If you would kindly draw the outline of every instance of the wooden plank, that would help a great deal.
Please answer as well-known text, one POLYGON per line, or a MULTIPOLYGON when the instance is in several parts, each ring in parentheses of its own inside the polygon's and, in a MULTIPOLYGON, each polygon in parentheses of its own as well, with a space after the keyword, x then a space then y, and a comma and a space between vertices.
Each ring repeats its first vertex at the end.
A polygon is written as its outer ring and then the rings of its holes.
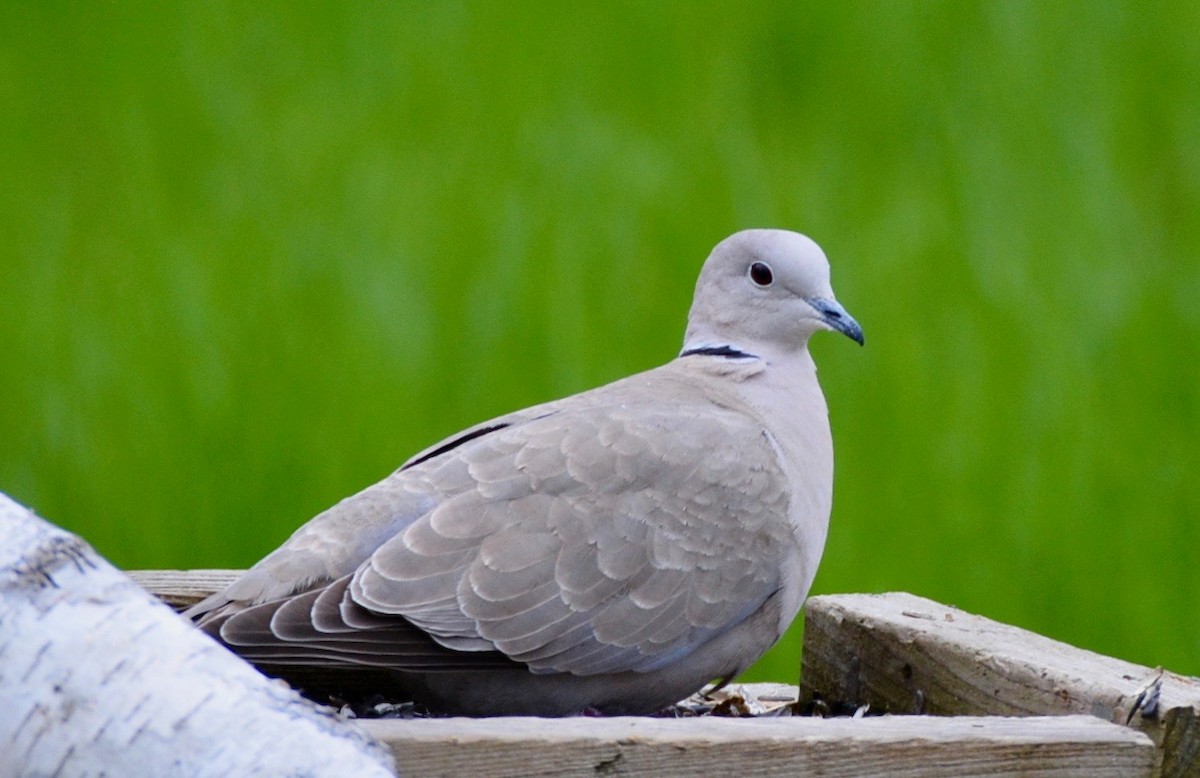
MULTIPOLYGON (((1157 769, 1164 775, 1193 775, 1200 747, 1195 706, 1188 702, 1196 681, 1167 673, 1152 677, 1149 669, 1081 651, 1029 632, 993 622, 910 595, 840 595, 810 599, 805 648, 804 698, 818 690, 825 699, 871 704, 877 711, 1023 715, 1046 713, 1098 713, 1108 720, 1124 723, 1119 713, 1134 710, 1139 692, 1142 700, 1131 719, 1159 746, 1157 769), (992 652, 977 656, 963 652, 960 636, 938 650, 940 638, 934 637, 923 643, 916 633, 930 632, 935 636, 948 631, 941 627, 957 624, 965 632, 985 630, 981 644, 992 652), (1092 685, 1091 673, 1097 672, 1105 679, 1117 672, 1125 684, 1111 705, 1078 689, 1092 685), (1081 653, 1096 659, 1095 666, 1078 663, 1081 653), (1021 673, 1037 676, 1048 690, 1022 677, 1021 673), (881 613, 858 613, 871 602, 881 613), (1059 661, 1047 663, 1044 654, 1063 654, 1059 661), (1041 691, 1026 696, 1014 691, 1028 687, 1041 691), (1066 673, 1071 683, 1060 682, 1066 673)), ((488 726, 460 718, 425 721, 363 721, 368 728, 415 727, 401 730, 404 738, 430 741, 424 746, 408 744, 424 755, 423 748, 459 751, 459 730, 468 738, 480 737, 483 750, 497 759, 494 775, 529 774, 529 759, 542 759, 541 752, 597 754, 597 743, 572 738, 573 721, 584 721, 588 730, 616 719, 547 720, 521 719, 502 725, 505 732, 516 733, 515 741, 475 728, 488 726), (550 747, 529 732, 531 726, 551 741, 550 747), (452 728, 438 734, 437 726, 452 728)), ((637 735, 616 733, 601 743, 613 759, 612 744, 617 744, 619 758, 610 771, 620 772, 643 762, 661 770, 675 747, 661 739, 627 756, 622 749, 639 742, 647 727, 682 726, 670 736, 688 739, 698 732, 701 740, 683 749, 706 754, 702 763, 685 762, 698 770, 711 768, 718 756, 703 738, 710 736, 707 727, 779 726, 773 722, 819 721, 806 718, 738 720, 706 719, 717 724, 699 723, 701 719, 687 719, 676 723, 654 719, 632 719, 641 723, 637 735)), ((178 607, 186 607, 228 584, 242 572, 234 570, 199 570, 195 571, 141 571, 130 574, 140 585, 178 607)), ((1033 719, 1028 724, 1045 732, 1048 741, 1019 745, 1029 753, 1057 755, 1060 746, 1068 750, 1062 764, 1078 763, 1083 771, 1060 774, 1106 774, 1078 752, 1091 747, 1070 740, 1051 746, 1061 734, 1059 725, 1045 719, 1033 719)), ((743 754, 735 768, 753 775, 761 763, 766 770, 785 769, 791 764, 816 765, 808 756, 798 755, 771 756, 779 748, 768 731, 766 740, 743 754)), ((911 767, 916 771, 918 763, 927 771, 911 775, 955 775, 963 769, 951 757, 931 766, 927 752, 921 752, 927 733, 910 734, 923 742, 897 746, 886 758, 906 770, 908 745, 926 756, 912 756, 911 767)), ((433 769, 465 769, 453 754, 432 755, 425 761, 433 769)), ((845 775, 867 774, 872 770, 848 760, 845 775)), ((1122 774, 1129 761, 1123 756, 1110 763, 1121 767, 1115 774, 1122 774)), ((877 747, 871 746, 862 764, 870 765, 877 747)), ((551 760, 542 765, 556 773, 561 765, 551 760)), ((473 758, 480 759, 478 749, 472 745, 473 758)), ((1003 760, 1010 757, 1001 752, 994 757, 1003 760)), ((978 745, 984 755, 991 746, 978 745)), ((874 762, 874 769, 883 770, 882 763, 874 762)), ((890 762, 885 772, 895 773, 890 762)), ((1108 753, 1108 746, 1095 753, 1108 753)), ((798 726, 827 726, 815 723, 798 726)))
POLYGON ((1118 724, 1127 724, 1147 734, 1159 748, 1158 774, 1172 776, 1200 776, 1200 681, 1091 652, 903 592, 880 595, 831 595, 812 598, 807 602, 801 678, 802 697, 869 705, 875 710, 897 713, 929 713, 947 715, 1006 715, 1091 714, 1118 724))
POLYGON ((1153 768, 1154 746, 1143 734, 1087 716, 1034 718, 885 716, 859 718, 659 719, 638 717, 547 719, 531 718, 380 720, 359 721, 367 731, 394 751, 401 774, 429 776, 483 776, 710 775, 768 776, 784 774, 814 774, 843 778, 881 775, 930 778, 982 774, 1013 774, 1051 776, 1149 776, 1153 768))
POLYGON ((181 610, 226 587, 245 572, 241 570, 215 569, 201 569, 199 570, 155 570, 127 571, 127 575, 142 587, 176 609, 181 610))

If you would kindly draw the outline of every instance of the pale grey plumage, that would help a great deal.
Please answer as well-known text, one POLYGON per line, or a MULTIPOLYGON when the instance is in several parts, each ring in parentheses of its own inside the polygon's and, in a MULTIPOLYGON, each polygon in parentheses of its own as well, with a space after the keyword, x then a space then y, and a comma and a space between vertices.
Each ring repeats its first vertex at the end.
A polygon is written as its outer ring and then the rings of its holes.
POLYGON ((715 678, 730 678, 758 658, 786 630, 805 598, 823 549, 832 496, 832 450, 826 409, 806 343, 817 329, 838 329, 861 343, 861 329, 833 298, 825 255, 807 237, 779 230, 749 230, 719 243, 701 270, 681 356, 660 367, 584 393, 491 420, 425 450, 387 478, 317 516, 229 588, 193 608, 189 615, 237 652, 269 671, 291 678, 307 669, 384 671, 397 692, 452 712, 567 714, 590 708, 610 712, 647 712, 669 704, 715 678))

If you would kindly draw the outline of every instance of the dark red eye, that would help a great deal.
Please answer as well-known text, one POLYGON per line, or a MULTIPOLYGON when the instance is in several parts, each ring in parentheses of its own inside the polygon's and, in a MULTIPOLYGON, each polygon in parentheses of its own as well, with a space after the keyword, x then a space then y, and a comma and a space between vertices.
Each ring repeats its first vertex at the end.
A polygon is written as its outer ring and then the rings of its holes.
POLYGON ((749 269, 749 274, 752 281, 759 286, 764 287, 771 285, 773 281, 773 274, 770 266, 762 262, 754 262, 749 269))

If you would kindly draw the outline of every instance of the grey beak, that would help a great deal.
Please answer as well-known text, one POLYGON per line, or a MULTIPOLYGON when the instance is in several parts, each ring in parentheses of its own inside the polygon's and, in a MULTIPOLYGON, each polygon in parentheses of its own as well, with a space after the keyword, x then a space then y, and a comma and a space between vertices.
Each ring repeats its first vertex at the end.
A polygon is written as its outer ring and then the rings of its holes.
POLYGON ((836 301, 823 298, 806 298, 806 300, 820 315, 822 320, 833 329, 844 334, 861 345, 864 345, 864 335, 861 327, 851 315, 836 301))

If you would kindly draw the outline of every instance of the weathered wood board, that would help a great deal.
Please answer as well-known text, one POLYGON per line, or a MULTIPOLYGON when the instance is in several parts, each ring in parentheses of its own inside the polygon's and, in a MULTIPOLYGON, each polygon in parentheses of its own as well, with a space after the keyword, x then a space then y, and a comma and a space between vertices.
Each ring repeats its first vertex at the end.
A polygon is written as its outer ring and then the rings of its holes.
POLYGON ((1154 745, 1141 733, 1088 716, 1034 718, 882 716, 826 719, 803 717, 743 719, 695 718, 690 719, 604 718, 539 719, 535 718, 380 720, 358 722, 374 737, 392 749, 402 775, 441 776, 598 776, 736 775, 740 776, 819 775, 829 778, 885 775, 928 778, 1011 774, 1086 778, 1152 775, 1154 745))
POLYGON ((1029 631, 997 622, 906 593, 833 595, 812 598, 807 602, 801 684, 802 696, 869 704, 873 709, 894 713, 928 713, 946 715, 1005 715, 1090 714, 1118 724, 1127 724, 1147 734, 1159 748, 1159 774, 1166 776, 1200 776, 1200 680, 1138 665, 1071 646, 1029 631))
POLYGON ((225 588, 246 571, 241 570, 219 569, 200 569, 196 570, 154 570, 128 571, 127 575, 143 588, 177 610, 182 610, 218 591, 225 588))

